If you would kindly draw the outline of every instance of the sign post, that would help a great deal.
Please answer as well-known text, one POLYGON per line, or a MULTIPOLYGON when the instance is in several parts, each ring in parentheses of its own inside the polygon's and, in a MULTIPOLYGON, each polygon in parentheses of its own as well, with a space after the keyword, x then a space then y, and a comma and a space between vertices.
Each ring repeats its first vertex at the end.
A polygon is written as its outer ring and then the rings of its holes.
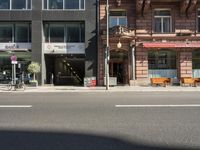
POLYGON ((10 58, 11 59, 12 69, 12 84, 16 84, 16 68, 17 60, 17 56, 13 54, 10 58))

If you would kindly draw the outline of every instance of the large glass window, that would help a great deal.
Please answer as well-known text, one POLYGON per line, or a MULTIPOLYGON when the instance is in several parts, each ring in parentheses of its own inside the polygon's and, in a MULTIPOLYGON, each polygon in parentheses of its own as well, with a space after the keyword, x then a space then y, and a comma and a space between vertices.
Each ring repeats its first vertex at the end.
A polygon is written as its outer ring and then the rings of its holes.
POLYGON ((31 4, 32 0, 0 0, 0 9, 21 9, 25 10, 27 9, 31 9, 31 4))
POLYGON ((12 0, 12 9, 26 9, 26 0, 12 0))
POLYGON ((59 42, 63 43, 64 41, 64 26, 54 25, 50 25, 50 42, 59 42))
POLYGON ((80 24, 74 23, 70 24, 68 24, 67 27, 67 42, 83 42, 84 38, 83 32, 80 31, 82 30, 80 24))
POLYGON ((153 51, 150 51, 148 54, 148 64, 149 68, 148 75, 149 73, 149 78, 161 77, 176 78, 177 78, 177 72, 176 57, 176 53, 175 51, 165 50, 157 50, 153 51))
POLYGON ((9 42, 13 41, 12 40, 12 36, 13 28, 11 25, 0 25, 0 42, 6 42, 4 43, 9 42))
POLYGON ((200 69, 200 50, 197 50, 193 52, 193 57, 192 55, 193 61, 193 63, 192 61, 193 65, 193 69, 200 69))
POLYGON ((85 27, 84 23, 80 22, 75 22, 71 23, 52 23, 46 23, 44 24, 44 28, 45 42, 63 42, 61 43, 68 42, 74 43, 79 42, 84 42, 85 40, 85 27))
POLYGON ((200 10, 198 10, 198 32, 200 32, 200 10))
POLYGON ((196 78, 200 78, 200 50, 195 50, 194 52, 193 50, 192 59, 193 73, 193 77, 196 78))
POLYGON ((13 42, 23 42, 21 43, 31 42, 31 27, 29 23, 13 23, 15 24, 7 23, 3 23, 5 24, 0 24, 0 42, 4 43, 13 42))
POLYGON ((44 9, 75 9, 79 10, 84 9, 85 5, 85 0, 43 0, 43 5, 44 9))
POLYGON ((15 28, 15 42, 29 42, 29 26, 27 25, 16 25, 15 28))
POLYGON ((49 0, 49 9, 63 9, 63 0, 49 0))
POLYGON ((156 33, 170 33, 172 29, 171 20, 171 14, 170 10, 155 10, 154 15, 154 29, 156 33))
POLYGON ((119 25, 122 26, 127 26, 127 16, 126 11, 110 11, 110 26, 109 24, 110 27, 119 26, 119 25))
POLYGON ((149 69, 176 69, 176 52, 172 51, 166 51, 162 50, 164 51, 150 51, 148 54, 149 69))
POLYGON ((0 0, 0 9, 10 9, 10 0, 0 0))

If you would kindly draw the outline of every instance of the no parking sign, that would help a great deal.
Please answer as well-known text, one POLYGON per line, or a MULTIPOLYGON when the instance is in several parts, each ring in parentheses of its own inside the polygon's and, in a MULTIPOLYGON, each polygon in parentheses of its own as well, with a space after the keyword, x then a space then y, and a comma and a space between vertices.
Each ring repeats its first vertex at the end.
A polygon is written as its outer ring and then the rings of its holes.
POLYGON ((16 55, 12 55, 10 58, 11 60, 12 65, 13 64, 17 64, 17 56, 16 55))

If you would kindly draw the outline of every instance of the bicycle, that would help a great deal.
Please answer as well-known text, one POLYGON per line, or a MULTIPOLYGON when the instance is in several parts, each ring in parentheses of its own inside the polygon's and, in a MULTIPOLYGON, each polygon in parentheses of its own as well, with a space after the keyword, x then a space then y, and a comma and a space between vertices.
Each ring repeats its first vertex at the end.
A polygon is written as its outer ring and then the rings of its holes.
POLYGON ((12 90, 12 86, 16 92, 17 89, 22 89, 24 91, 26 87, 24 83, 25 82, 17 82, 15 85, 13 82, 9 82, 7 86, 7 88, 10 92, 12 90))

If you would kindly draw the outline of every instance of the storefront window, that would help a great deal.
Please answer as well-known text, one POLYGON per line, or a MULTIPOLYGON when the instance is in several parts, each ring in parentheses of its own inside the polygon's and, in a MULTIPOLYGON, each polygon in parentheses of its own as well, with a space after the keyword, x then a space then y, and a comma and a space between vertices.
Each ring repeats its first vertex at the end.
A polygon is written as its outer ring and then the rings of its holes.
POLYGON ((176 52, 172 51, 163 50, 161 51, 157 50, 159 51, 150 51, 148 54, 148 60, 149 72, 149 76, 150 78, 157 77, 162 77, 177 78, 177 72, 176 67, 177 69, 176 60, 176 52))
POLYGON ((14 52, 10 53, 6 52, 0 52, 0 83, 2 84, 6 84, 11 81, 12 77, 12 67, 11 63, 10 58, 14 53, 17 57, 18 64, 16 66, 16 71, 17 79, 21 77, 20 76, 23 72, 24 76, 24 79, 25 83, 28 83, 28 73, 27 68, 31 61, 31 53, 29 52, 14 52))
POLYGON ((12 37, 13 27, 8 25, 0 25, 0 42, 5 42, 3 43, 10 42, 12 41, 12 37))
POLYGON ((193 52, 192 60, 193 70, 193 77, 196 78, 200 78, 200 50, 197 50, 193 52))
POLYGON ((64 26, 59 26, 53 25, 55 26, 50 26, 50 42, 59 42, 63 43, 64 41, 64 26))
POLYGON ((155 23, 154 29, 156 33, 170 33, 172 28, 171 25, 171 14, 170 10, 155 10, 154 15, 154 25, 155 23))
POLYGON ((150 51, 148 55, 149 63, 149 69, 176 69, 176 52, 170 51, 150 51))
POLYGON ((193 69, 200 69, 200 50, 197 50, 193 52, 193 58, 192 56, 193 59, 193 63, 192 61, 193 65, 193 69))
POLYGON ((0 9, 10 9, 10 0, 0 0, 0 9))

